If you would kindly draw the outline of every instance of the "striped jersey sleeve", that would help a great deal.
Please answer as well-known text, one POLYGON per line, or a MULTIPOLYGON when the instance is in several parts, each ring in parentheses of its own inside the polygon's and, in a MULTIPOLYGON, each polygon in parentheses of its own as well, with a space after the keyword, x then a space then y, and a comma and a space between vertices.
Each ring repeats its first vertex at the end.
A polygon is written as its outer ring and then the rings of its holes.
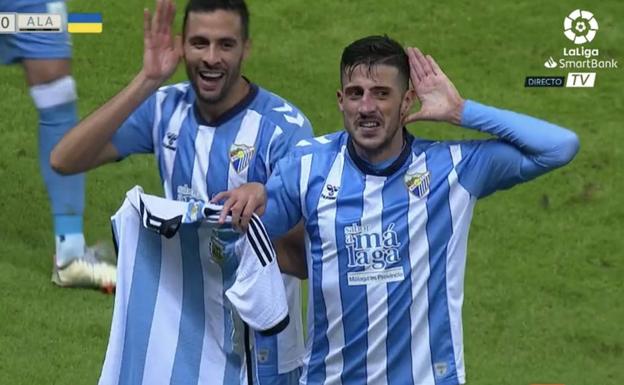
POLYGON ((113 145, 118 152, 121 159, 135 153, 150 153, 154 152, 154 143, 152 134, 155 123, 155 116, 157 97, 156 92, 140 105, 124 122, 114 135, 111 141, 113 145))
POLYGON ((262 220, 265 224, 271 239, 276 239, 283 235, 296 225, 302 218, 302 210, 301 201, 299 193, 300 159, 297 155, 289 156, 278 162, 276 167, 266 184, 267 198, 267 205, 262 220))
POLYGON ((276 255, 267 233, 259 217, 254 214, 250 222, 249 228, 245 236, 240 238, 236 246, 236 251, 240 258, 235 284, 225 292, 228 298, 238 311, 244 321, 252 328, 259 331, 264 335, 274 335, 285 329, 289 322, 288 309, 284 285, 276 260, 276 255))

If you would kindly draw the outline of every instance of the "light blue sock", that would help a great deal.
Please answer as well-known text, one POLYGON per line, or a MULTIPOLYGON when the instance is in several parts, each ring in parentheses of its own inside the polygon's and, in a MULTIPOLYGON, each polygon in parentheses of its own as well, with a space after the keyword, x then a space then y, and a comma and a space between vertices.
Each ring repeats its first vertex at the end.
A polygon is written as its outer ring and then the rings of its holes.
POLYGON ((64 266, 73 259, 79 258, 84 255, 86 244, 82 231, 83 225, 83 220, 82 216, 74 215, 68 215, 54 214, 55 242, 56 250, 55 259, 58 266, 64 266))
POLYGON ((76 93, 73 77, 67 76, 49 83, 31 87, 30 92, 39 114, 39 154, 40 170, 43 177, 51 204, 54 223, 57 256, 64 262, 69 259, 81 256, 84 248, 84 239, 82 225, 82 218, 84 207, 84 173, 70 176, 62 176, 51 169, 49 161, 52 149, 59 141, 77 122, 76 93), (82 250, 78 256, 76 250, 82 250), (71 242, 61 241, 71 239, 71 242), (76 236, 66 237, 73 234, 76 236))

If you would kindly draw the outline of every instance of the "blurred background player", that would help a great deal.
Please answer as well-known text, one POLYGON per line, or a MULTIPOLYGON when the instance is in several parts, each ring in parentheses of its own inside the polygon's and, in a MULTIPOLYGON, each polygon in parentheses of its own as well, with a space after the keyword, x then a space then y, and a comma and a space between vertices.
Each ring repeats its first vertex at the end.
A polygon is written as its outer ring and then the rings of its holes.
MULTIPOLYGON (((51 204, 55 237, 55 250, 52 277, 54 283, 63 287, 89 287, 111 289, 116 283, 116 270, 114 265, 109 262, 110 258, 105 247, 98 245, 87 248, 83 232, 83 222, 85 179, 84 174, 62 176, 51 169, 49 161, 51 150, 67 131, 77 123, 77 97, 75 81, 71 75, 71 44, 69 35, 66 31, 62 33, 34 33, 0 34, 0 59, 3 64, 20 63, 23 68, 32 99, 39 116, 38 147, 40 168, 51 204)), ((64 1, 28 0, 0 0, 0 12, 31 13, 53 13, 63 15, 63 21, 68 18, 64 1)))
MULTIPOLYGON (((182 39, 172 37, 175 8, 171 0, 157 0, 153 17, 147 9, 144 13, 144 46, 143 67, 129 85, 91 115, 84 119, 61 140, 52 153, 51 161, 54 168, 64 173, 82 172, 136 153, 152 153, 156 156, 165 195, 168 199, 209 201, 219 193, 237 187, 246 182, 266 182, 277 161, 283 157, 302 139, 312 137, 312 128, 307 118, 286 100, 253 83, 242 75, 242 66, 250 51, 248 8, 243 0, 190 0, 185 9, 182 39), (189 81, 162 86, 174 73, 182 56, 189 81)), ((171 383, 193 383, 225 385, 256 382, 262 385, 297 385, 304 352, 298 279, 284 276, 289 301, 290 324, 280 335, 269 337, 255 336, 255 367, 251 361, 252 355, 243 352, 242 325, 221 292, 227 289, 236 268, 231 262, 233 234, 219 232, 220 242, 212 242, 210 266, 205 273, 211 295, 204 304, 203 293, 186 290, 181 294, 185 305, 182 317, 191 320, 177 328, 163 328, 174 337, 159 340, 169 342, 155 355, 137 340, 123 353, 106 361, 99 384, 135 383, 137 377, 150 384, 171 383), (191 331, 203 328, 205 313, 210 324, 203 346, 201 339, 186 339, 191 331), (175 359, 177 349, 183 352, 184 362, 175 359), (256 379, 245 378, 257 372, 256 379)), ((256 206, 252 200, 246 205, 231 206, 233 222, 247 223, 256 206)), ((202 271, 185 271, 180 279, 185 282, 203 283, 202 271)))

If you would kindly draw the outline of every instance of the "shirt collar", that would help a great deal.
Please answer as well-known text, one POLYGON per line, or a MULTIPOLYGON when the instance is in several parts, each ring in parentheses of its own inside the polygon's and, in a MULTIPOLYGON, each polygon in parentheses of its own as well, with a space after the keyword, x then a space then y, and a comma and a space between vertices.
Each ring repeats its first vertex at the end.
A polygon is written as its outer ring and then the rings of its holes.
POLYGON ((403 133, 405 140, 404 146, 396 160, 386 168, 380 170, 376 170, 372 167, 358 155, 350 136, 348 136, 347 145, 348 154, 360 171, 366 174, 378 176, 390 176, 400 169, 411 153, 412 144, 414 137, 403 127, 403 133))
POLYGON ((242 77, 249 83, 250 89, 246 96, 239 102, 228 110, 226 111, 213 121, 212 122, 208 122, 203 118, 199 112, 196 101, 194 104, 194 108, 193 108, 196 120, 201 125, 216 127, 226 122, 246 108, 250 105, 258 94, 259 88, 256 84, 249 82, 248 78, 242 77))

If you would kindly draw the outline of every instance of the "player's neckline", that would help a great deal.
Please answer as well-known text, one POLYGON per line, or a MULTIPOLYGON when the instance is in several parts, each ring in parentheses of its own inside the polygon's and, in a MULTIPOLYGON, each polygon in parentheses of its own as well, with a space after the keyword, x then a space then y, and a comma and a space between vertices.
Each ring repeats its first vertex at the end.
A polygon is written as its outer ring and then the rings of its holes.
POLYGON ((235 105, 226 111, 213 121, 209 122, 204 119, 199 112, 196 101, 193 106, 194 113, 197 123, 200 125, 212 127, 217 127, 227 122, 233 117, 248 107, 253 101, 259 93, 259 88, 256 84, 249 82, 249 91, 245 97, 239 102, 235 105))
POLYGON ((348 136, 347 143, 347 150, 350 157, 358 168, 365 174, 377 176, 390 176, 399 170, 405 162, 411 153, 412 144, 414 137, 403 127, 403 132, 405 140, 405 144, 403 147, 401 152, 395 161, 387 167, 380 170, 375 169, 372 167, 358 155, 350 136, 348 136))

